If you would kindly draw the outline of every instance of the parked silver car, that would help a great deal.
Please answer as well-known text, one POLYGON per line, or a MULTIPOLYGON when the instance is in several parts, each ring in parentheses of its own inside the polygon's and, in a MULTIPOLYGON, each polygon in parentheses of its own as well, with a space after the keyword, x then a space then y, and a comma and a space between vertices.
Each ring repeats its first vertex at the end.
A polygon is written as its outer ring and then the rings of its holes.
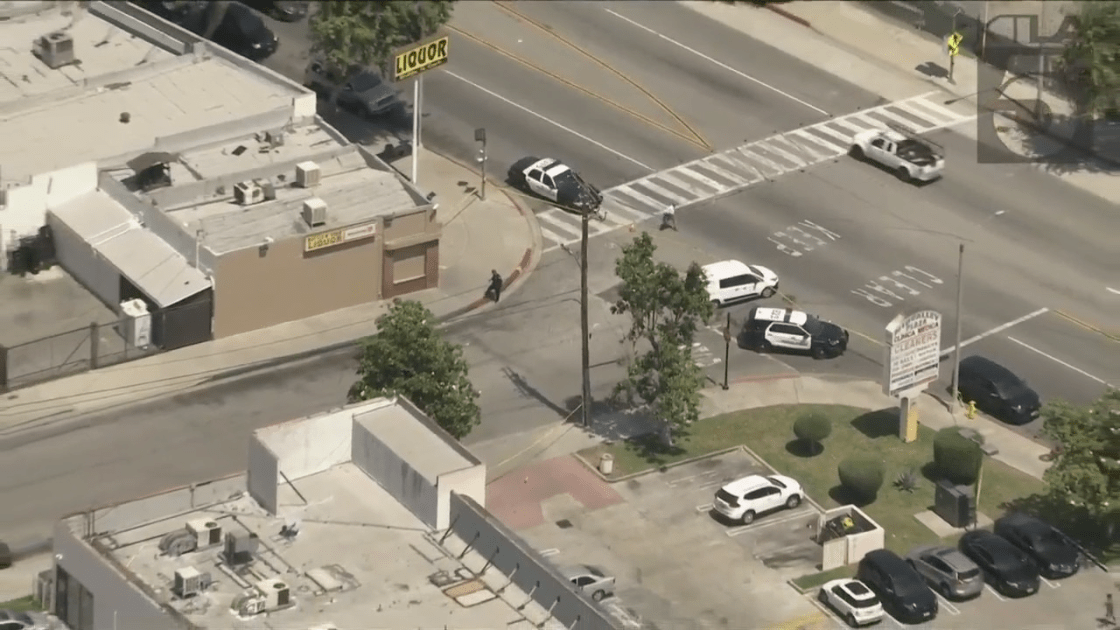
POLYGON ((20 612, 8 610, 0 610, 0 630, 46 630, 52 626, 49 619, 44 613, 32 612, 20 612))
POLYGON ((615 577, 606 575, 600 568, 587 565, 578 565, 560 568, 560 573, 572 583, 578 590, 589 594, 594 601, 598 601, 614 593, 615 577))
POLYGON ((931 587, 948 599, 960 600, 975 597, 981 594, 984 584, 984 580, 981 570, 974 562, 959 551, 950 547, 932 545, 918 547, 909 552, 906 557, 907 562, 912 565, 931 587))

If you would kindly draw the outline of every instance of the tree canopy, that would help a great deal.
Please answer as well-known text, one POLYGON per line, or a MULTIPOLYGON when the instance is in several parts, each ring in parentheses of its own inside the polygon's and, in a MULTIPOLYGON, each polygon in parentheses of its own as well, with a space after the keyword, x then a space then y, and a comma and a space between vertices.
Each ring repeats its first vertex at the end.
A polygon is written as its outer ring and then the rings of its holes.
POLYGON ((651 236, 644 232, 623 248, 614 270, 621 281, 618 300, 611 308, 612 314, 630 314, 631 324, 623 341, 630 343, 636 354, 628 369, 628 378, 616 387, 616 395, 624 395, 631 404, 640 401, 651 409, 669 430, 678 429, 698 419, 700 411, 700 391, 704 383, 704 374, 694 363, 691 351, 695 332, 712 316, 714 308, 706 289, 706 279, 699 265, 693 262, 683 274, 671 265, 654 260, 656 247, 651 236))
POLYGON ((388 312, 378 319, 378 333, 362 341, 362 352, 357 373, 360 379, 350 388, 349 397, 351 402, 401 395, 408 399, 457 439, 461 439, 480 423, 480 410, 476 402, 478 394, 468 379, 468 366, 461 347, 442 338, 436 329, 434 315, 419 302, 396 299, 390 306, 388 312))
POLYGON ((1120 505, 1120 390, 1111 389, 1090 407, 1079 407, 1063 402, 1048 403, 1043 410, 1044 433, 1059 444, 1056 456, 1044 476, 1052 491, 1061 498, 1097 516, 1115 512, 1120 505))
POLYGON ((375 2, 344 0, 322 2, 310 25, 312 49, 334 67, 346 69, 355 66, 378 68, 384 72, 388 69, 394 50, 432 35, 451 18, 455 0, 379 0, 375 2))
POLYGON ((1074 83, 1079 96, 1079 104, 1084 112, 1089 114, 1114 113, 1120 110, 1120 2, 1113 0, 1078 3, 1079 11, 1075 21, 1075 35, 1063 52, 1063 60, 1067 73, 1074 83))

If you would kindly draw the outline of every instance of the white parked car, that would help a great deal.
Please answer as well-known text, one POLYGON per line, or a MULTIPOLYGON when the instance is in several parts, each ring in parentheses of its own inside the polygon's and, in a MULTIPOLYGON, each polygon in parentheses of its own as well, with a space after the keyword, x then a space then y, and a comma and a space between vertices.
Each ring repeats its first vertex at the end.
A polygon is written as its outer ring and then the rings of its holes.
POLYGON ((713 507, 720 514, 730 520, 748 524, 753 522, 757 516, 782 508, 793 509, 799 506, 804 495, 801 485, 792 478, 779 475, 751 475, 725 485, 716 492, 713 507))
POLYGON ((872 129, 857 133, 854 137, 850 152, 853 158, 871 160, 894 172, 901 180, 909 182, 928 182, 941 177, 944 167, 944 154, 938 146, 899 125, 886 130, 872 129))
POLYGON ((831 608, 851 626, 856 627, 876 623, 882 620, 884 613, 881 602, 872 590, 859 580, 844 578, 831 581, 823 585, 819 593, 818 598, 822 603, 831 608))
POLYGON ((779 286, 779 279, 776 273, 768 268, 756 265, 749 265, 736 260, 727 260, 706 265, 702 267, 707 279, 707 288, 710 298, 717 308, 732 302, 759 297, 768 298, 775 294, 779 286))

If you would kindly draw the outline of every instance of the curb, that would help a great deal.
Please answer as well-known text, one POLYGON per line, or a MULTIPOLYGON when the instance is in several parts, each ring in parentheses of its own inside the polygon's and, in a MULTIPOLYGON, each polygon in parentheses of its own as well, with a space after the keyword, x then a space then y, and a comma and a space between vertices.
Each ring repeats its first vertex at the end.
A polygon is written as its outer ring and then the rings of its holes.
POLYGON ((767 3, 762 7, 779 15, 800 25, 811 29, 813 28, 811 22, 786 10, 771 3, 767 3))
POLYGON ((743 450, 743 446, 732 446, 716 451, 696 456, 666 465, 654 467, 619 477, 609 478, 604 475, 593 465, 577 452, 573 453, 573 456, 604 482, 612 484, 637 478, 657 472, 663 472, 683 465, 726 454, 738 450, 743 450))
POLYGON ((1077 318, 1061 310, 1055 310, 1054 312, 1060 316, 1074 323, 1104 336, 1114 341, 1120 342, 1120 334, 1114 334, 1077 318))

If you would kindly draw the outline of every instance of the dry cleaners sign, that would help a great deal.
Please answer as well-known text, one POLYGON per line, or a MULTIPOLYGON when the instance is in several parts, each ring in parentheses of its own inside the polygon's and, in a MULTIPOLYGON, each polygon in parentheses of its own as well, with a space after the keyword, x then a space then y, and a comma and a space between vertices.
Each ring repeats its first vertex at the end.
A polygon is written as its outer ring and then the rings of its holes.
POLYGON ((940 313, 931 310, 917 312, 907 316, 899 315, 887 325, 885 338, 886 346, 884 360, 884 393, 889 396, 897 397, 903 394, 915 393, 937 379, 939 375, 942 318, 940 313))

